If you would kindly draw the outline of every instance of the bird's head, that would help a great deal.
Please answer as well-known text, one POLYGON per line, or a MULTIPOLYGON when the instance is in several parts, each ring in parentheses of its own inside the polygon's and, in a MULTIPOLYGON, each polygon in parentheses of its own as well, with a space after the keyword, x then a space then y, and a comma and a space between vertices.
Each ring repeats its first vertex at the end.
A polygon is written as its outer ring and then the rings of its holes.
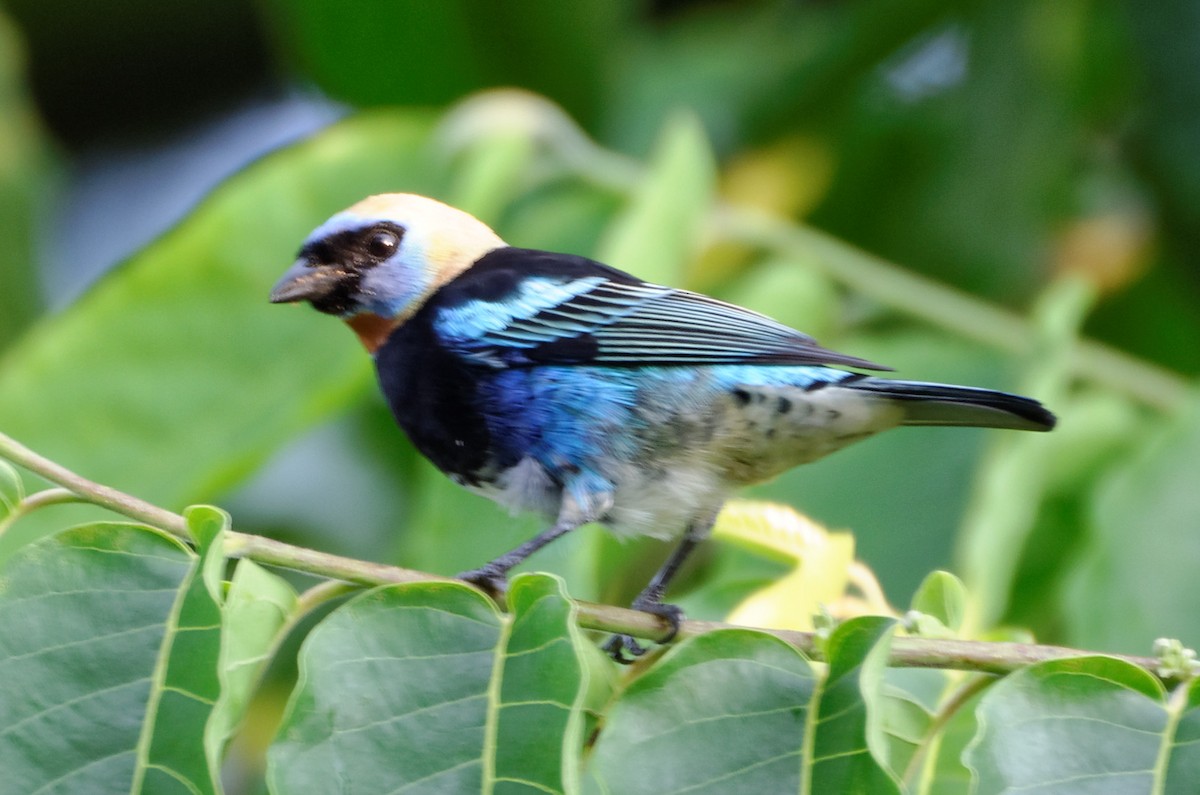
POLYGON ((463 272, 487 252, 506 245, 490 228, 470 215, 435 200, 411 194, 383 194, 372 196, 335 215, 312 232, 302 246, 297 259, 271 290, 270 299, 273 303, 308 301, 316 310, 345 319, 372 353, 378 349, 389 333, 413 315, 435 291, 463 272))

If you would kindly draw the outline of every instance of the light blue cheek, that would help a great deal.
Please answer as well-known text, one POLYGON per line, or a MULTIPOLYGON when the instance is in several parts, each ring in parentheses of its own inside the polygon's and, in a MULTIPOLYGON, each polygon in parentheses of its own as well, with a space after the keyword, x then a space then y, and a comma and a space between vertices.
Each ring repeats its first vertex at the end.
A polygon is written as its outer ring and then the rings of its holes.
MULTIPOLYGON (((426 294, 432 279, 425 253, 425 248, 420 241, 411 237, 406 237, 402 244, 402 250, 397 257, 376 267, 364 280, 364 291, 360 298, 360 304, 363 310, 384 317, 392 317, 405 312, 426 294)), ((311 241, 323 239, 344 231, 361 228, 380 219, 362 215, 349 211, 343 211, 331 217, 312 232, 306 240, 311 241)))
POLYGON ((432 276, 422 249, 411 245, 399 255, 388 261, 377 266, 364 278, 361 302, 364 309, 382 317, 388 318, 407 313, 413 306, 425 296, 432 282, 432 276))

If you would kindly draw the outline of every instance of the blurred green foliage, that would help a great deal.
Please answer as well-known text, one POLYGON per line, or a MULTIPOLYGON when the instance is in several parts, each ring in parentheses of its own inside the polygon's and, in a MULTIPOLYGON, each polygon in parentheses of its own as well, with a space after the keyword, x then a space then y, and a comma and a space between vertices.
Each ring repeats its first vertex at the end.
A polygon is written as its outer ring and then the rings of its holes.
POLYGON ((23 80, 24 50, 19 41, 19 35, 6 18, 0 15, 0 223, 5 231, 4 242, 0 252, 0 350, 6 341, 14 339, 28 322, 37 316, 42 303, 37 288, 37 269, 32 267, 35 257, 33 244, 36 207, 44 192, 49 166, 47 146, 31 108, 23 80))
MULTIPOLYGON (((239 528, 445 574, 474 565, 529 535, 536 526, 459 491, 417 457, 387 416, 352 336, 323 316, 265 305, 266 290, 311 227, 364 194, 392 189, 432 194, 479 214, 514 244, 594 255, 649 278, 699 288, 772 314, 835 347, 896 367, 904 376, 1028 390, 1051 401, 1063 424, 1048 437, 1003 438, 977 431, 909 430, 884 436, 753 490, 855 534, 858 555, 876 571, 893 603, 902 604, 932 568, 951 567, 966 577, 975 630, 1009 622, 1034 629, 1041 640, 1140 653, 1160 634, 1200 643, 1193 555, 1200 518, 1200 421, 1194 382, 1200 358, 1200 4, 1186 0, 906 0, 522 3, 298 0, 156 4, 10 0, 0 26, 0 429, 83 474, 173 508, 208 499, 232 508, 239 528), (46 314, 35 231, 55 235, 51 198, 80 159, 116 139, 131 147, 169 127, 188 132, 209 112, 298 84, 345 104, 349 120, 248 167, 62 312, 46 314), (468 94, 495 86, 517 86, 533 93, 468 94)), ((564 573, 574 596, 622 599, 635 590, 663 552, 644 545, 617 546, 591 528, 535 559, 532 566, 564 573)), ((688 604, 714 605, 760 574, 751 562, 720 565, 721 550, 704 554, 683 584, 701 588, 688 604)), ((0 558, 63 523, 61 514, 24 520, 0 538, 0 558)))

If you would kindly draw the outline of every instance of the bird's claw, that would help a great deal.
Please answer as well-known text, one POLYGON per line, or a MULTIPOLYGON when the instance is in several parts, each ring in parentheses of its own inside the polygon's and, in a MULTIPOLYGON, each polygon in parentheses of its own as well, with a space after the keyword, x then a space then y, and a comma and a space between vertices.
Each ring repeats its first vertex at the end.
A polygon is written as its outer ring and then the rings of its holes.
POLYGON ((657 602, 640 603, 636 599, 632 605, 633 609, 653 614, 667 621, 670 626, 670 632, 658 642, 661 644, 669 643, 675 638, 685 617, 684 611, 676 605, 657 602))
POLYGON ((456 574, 456 579, 462 580, 479 588, 494 597, 499 597, 504 595, 507 589, 507 571, 488 565, 456 574))
MULTIPOLYGON (((648 600, 643 601, 639 598, 631 605, 632 609, 653 614, 666 620, 670 626, 670 632, 658 642, 664 645, 675 638, 684 619, 684 612, 679 606, 648 600)), ((622 664, 631 664, 639 657, 646 653, 647 649, 632 637, 625 634, 616 634, 609 638, 602 648, 615 662, 622 664)))
POLYGON ((646 648, 637 642, 632 636, 621 634, 611 635, 601 649, 616 662, 623 665, 630 665, 646 652, 646 648))

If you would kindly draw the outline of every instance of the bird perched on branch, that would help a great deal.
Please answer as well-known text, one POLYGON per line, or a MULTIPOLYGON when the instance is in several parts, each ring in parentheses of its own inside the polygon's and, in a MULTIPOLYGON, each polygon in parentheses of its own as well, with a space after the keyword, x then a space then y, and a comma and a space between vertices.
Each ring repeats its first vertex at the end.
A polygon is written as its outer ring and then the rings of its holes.
MULTIPOLYGON (((632 606, 658 615, 677 630, 682 612, 662 600, 672 576, 709 530, 732 489, 763 480, 897 425, 973 426, 1043 431, 1053 428, 1056 418, 1033 399, 984 389, 878 378, 858 371, 889 369, 820 347, 812 338, 760 314, 683 289, 657 285, 584 257, 510 247, 478 219, 434 200, 406 193, 368 197, 320 225, 303 244, 297 260, 270 292, 272 303, 307 301, 319 311, 345 319, 374 358, 381 388, 397 421, 418 449, 453 480, 516 511, 536 511, 548 517, 549 527, 528 542, 460 577, 497 592, 504 588, 508 571, 542 546, 588 522, 600 522, 616 534, 680 539, 677 547, 632 606)), ((631 637, 615 636, 605 647, 619 661, 643 651, 631 637)))

